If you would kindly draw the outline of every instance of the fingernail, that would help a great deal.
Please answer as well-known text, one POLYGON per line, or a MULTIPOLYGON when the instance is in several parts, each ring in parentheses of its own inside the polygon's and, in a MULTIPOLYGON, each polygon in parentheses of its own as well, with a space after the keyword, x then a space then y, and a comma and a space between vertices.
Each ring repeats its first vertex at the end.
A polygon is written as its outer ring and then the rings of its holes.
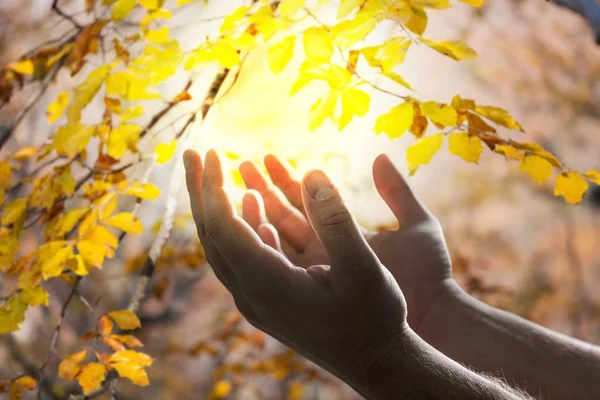
POLYGON ((331 197, 334 193, 333 187, 331 182, 325 173, 316 169, 315 171, 310 172, 307 176, 305 183, 307 190, 312 198, 316 200, 323 200, 331 197))

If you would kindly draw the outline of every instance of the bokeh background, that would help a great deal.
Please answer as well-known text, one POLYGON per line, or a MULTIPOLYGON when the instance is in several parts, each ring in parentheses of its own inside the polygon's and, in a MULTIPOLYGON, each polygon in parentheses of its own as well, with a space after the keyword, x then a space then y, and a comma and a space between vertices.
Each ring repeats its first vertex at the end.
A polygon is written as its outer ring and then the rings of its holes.
MULTIPOLYGON (((478 165, 467 164, 443 151, 409 180, 419 195, 441 221, 452 254, 455 277, 470 293, 486 302, 568 335, 600 345, 600 191, 593 187, 583 202, 574 207, 553 196, 551 186, 537 185, 498 155, 484 153, 478 165)), ((448 101, 457 93, 482 103, 502 106, 511 112, 529 133, 527 140, 541 143, 567 165, 581 170, 600 169, 600 47, 595 43, 593 31, 580 15, 552 4, 530 0, 489 0, 481 10, 458 5, 445 12, 432 12, 428 37, 463 39, 479 52, 478 59, 457 63, 416 45, 409 53, 401 73, 416 88, 418 97, 448 101)), ((119 399, 351 399, 359 397, 343 384, 248 325, 237 312, 231 298, 206 265, 191 221, 185 188, 181 189, 175 228, 159 262, 150 294, 142 305, 142 328, 137 334, 156 363, 149 370, 151 386, 143 389, 124 382, 119 384, 119 399)), ((231 93, 215 106, 204 123, 196 125, 185 146, 204 150, 214 147, 229 155, 230 185, 238 201, 244 191, 234 167, 245 159, 259 160, 270 151, 295 161, 299 176, 310 167, 327 169, 342 189, 361 224, 372 229, 390 225, 391 215, 375 191, 371 176, 371 162, 384 151, 406 172, 405 151, 410 142, 407 137, 394 141, 371 132, 375 116, 388 110, 394 100, 374 91, 370 115, 354 122, 341 134, 328 122, 316 132, 308 134, 308 110, 318 88, 289 99, 287 94, 300 61, 276 77, 268 68, 265 50, 251 53, 231 93)), ((78 349, 80 336, 107 310, 124 308, 165 205, 162 199, 142 205, 139 215, 148 233, 143 237, 127 237, 116 256, 82 285, 81 293, 92 304, 93 312, 80 303, 74 303, 59 341, 59 353, 66 355, 78 349)), ((50 12, 50 0, 1 0, 0 5, 0 65, 71 28, 50 12)), ((0 375, 9 378, 38 363, 48 344, 63 299, 68 293, 63 283, 53 283, 48 290, 56 297, 49 308, 31 308, 20 332, 0 337, 0 375)), ((218 29, 220 18, 241 1, 191 4, 168 21, 173 37, 191 49, 202 37, 218 29)), ((61 73, 4 148, 8 151, 45 142, 50 131, 44 112, 57 93, 77 83, 66 74, 61 73)), ((146 176, 165 191, 171 186, 170 176, 181 158, 176 156, 170 163, 149 170, 143 164, 132 173, 138 177, 146 176)), ((10 125, 32 95, 26 89, 0 110, 0 128, 10 125)), ((214 72, 209 68, 197 72, 191 94, 204 92, 214 72)), ((54 391, 67 397, 77 386, 57 379, 50 381, 54 391)), ((83 8, 81 0, 65 1, 63 8, 76 16, 83 8)), ((171 83, 160 91, 176 95, 181 85, 171 83)), ((100 107, 86 109, 86 118, 100 118, 100 107)), ((392 27, 377 33, 374 41, 395 33, 392 27)), ((23 246, 33 250, 38 244, 33 235, 23 246)), ((197 106, 193 101, 182 105, 182 114, 197 106)), ((162 141, 160 131, 148 144, 162 141)), ((177 122, 161 130, 177 129, 177 122)), ((0 291, 7 286, 0 275, 0 291)), ((187 74, 176 78, 185 83, 187 74)))

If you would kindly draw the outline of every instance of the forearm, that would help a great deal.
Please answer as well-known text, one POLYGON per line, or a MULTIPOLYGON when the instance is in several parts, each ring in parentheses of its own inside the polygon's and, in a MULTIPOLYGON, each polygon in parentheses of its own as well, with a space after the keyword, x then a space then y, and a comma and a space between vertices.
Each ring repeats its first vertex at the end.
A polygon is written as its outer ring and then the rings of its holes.
POLYGON ((600 392, 600 350, 596 347, 549 330, 506 312, 491 307, 469 296, 456 285, 452 283, 448 288, 436 301, 429 314, 418 329, 419 334, 429 343, 449 357, 479 371, 491 373, 501 373, 507 381, 515 383, 533 395, 558 399, 576 399, 596 398, 600 392))
POLYGON ((364 362, 364 366, 368 373, 369 380, 368 384, 359 389, 368 400, 408 399, 439 399, 450 400, 454 399, 467 400, 472 399, 483 400, 528 399, 528 396, 519 394, 501 383, 487 378, 471 371, 445 356, 425 342, 413 332, 409 331, 405 337, 392 339, 391 343, 387 343, 374 350, 364 362))

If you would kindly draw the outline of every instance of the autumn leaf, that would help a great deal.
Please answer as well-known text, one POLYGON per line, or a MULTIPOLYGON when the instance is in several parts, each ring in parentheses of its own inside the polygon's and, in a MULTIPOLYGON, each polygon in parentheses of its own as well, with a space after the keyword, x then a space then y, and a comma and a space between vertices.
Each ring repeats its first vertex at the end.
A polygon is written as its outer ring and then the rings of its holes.
POLYGON ((143 129, 139 126, 134 124, 122 124, 110 132, 107 143, 107 154, 116 159, 120 159, 125 153, 127 149, 135 149, 139 136, 143 129))
POLYGON ((163 164, 167 162, 171 159, 175 152, 177 144, 177 142, 175 139, 170 142, 166 143, 162 143, 157 146, 154 151, 156 158, 156 163, 163 164))
POLYGON ((20 74, 29 75, 33 75, 35 69, 34 65, 32 61, 28 59, 24 60, 10 63, 6 65, 6 68, 10 69, 20 74))
POLYGON ((83 394, 87 394, 99 388, 105 379, 106 368, 103 364, 96 362, 85 364, 77 377, 78 381, 83 390, 83 394))
POLYGON ((551 177, 553 170, 552 165, 545 159, 541 157, 533 155, 523 157, 522 163, 521 161, 520 169, 528 174, 533 181, 539 184, 545 181, 551 177))
POLYGON ((70 91, 65 91, 58 94, 55 100, 51 103, 49 105, 46 112, 47 118, 49 123, 52 124, 54 123, 63 115, 66 108, 69 104, 70 98, 70 91))
POLYGON ((15 383, 25 390, 34 390, 37 386, 37 380, 32 377, 28 375, 19 378, 15 380, 15 383))
POLYGON ((313 27, 306 30, 303 34, 303 42, 305 54, 308 59, 318 64, 328 64, 330 61, 334 51, 334 46, 331 37, 324 27, 313 27))
POLYGON ((579 173, 575 172, 565 172, 558 175, 556 179, 554 192, 555 196, 562 196, 569 204, 576 204, 580 202, 588 189, 589 185, 579 173))
POLYGON ((423 138, 418 141, 407 149, 406 154, 406 158, 409 171, 409 175, 413 175, 421 165, 428 164, 433 156, 439 151, 443 142, 443 134, 439 133, 428 137, 423 138))
POLYGON ((433 101, 429 101, 421 104, 420 106, 421 114, 429 119, 433 122, 442 126, 443 127, 455 126, 457 124, 457 120, 458 116, 456 110, 452 107, 448 105, 439 103, 433 101))
POLYGON ((404 62, 407 51, 409 49, 411 42, 402 38, 391 38, 381 45, 366 47, 360 50, 365 59, 371 66, 380 68, 386 72, 391 72, 394 67, 404 62))
POLYGON ((81 363, 86 359, 87 351, 89 350, 85 349, 81 351, 70 355, 63 359, 59 365, 58 370, 59 377, 64 380, 73 380, 81 370, 81 363))
POLYGON ((475 51, 462 41, 435 41, 423 38, 419 40, 438 52, 447 56, 457 61, 465 59, 475 58, 478 55, 475 51))
POLYGON ((141 386, 148 386, 149 384, 148 378, 144 368, 151 365, 154 360, 145 354, 131 350, 119 350, 110 357, 110 365, 118 372, 119 376, 129 379, 135 384, 141 386))
POLYGON ((68 157, 73 157, 84 150, 87 146, 90 140, 96 131, 96 127, 77 123, 68 123, 60 127, 55 134, 54 137, 53 145, 59 155, 64 155, 68 157))
POLYGON ((279 6, 279 11, 282 16, 291 16, 295 14, 304 7, 306 0, 282 0, 279 6))
POLYGON ((109 316, 113 319, 120 329, 127 330, 131 330, 139 328, 142 324, 136 314, 131 311, 127 310, 120 310, 118 311, 114 311, 107 314, 109 316))
POLYGON ((1 221, 3 225, 7 225, 11 224, 15 222, 23 216, 27 208, 27 198, 21 198, 13 201, 5 205, 3 209, 1 221))
POLYGON ((340 48, 345 49, 357 43, 362 41, 374 30, 378 20, 369 14, 358 15, 353 20, 346 20, 339 23, 330 29, 334 41, 340 48))
POLYGON ((309 116, 309 128, 310 132, 313 132, 321 126, 327 118, 333 118, 337 103, 337 98, 334 94, 329 94, 324 97, 319 98, 315 103, 311 106, 309 116))
POLYGON ((293 36, 289 36, 278 43, 270 47, 268 53, 268 59, 269 65, 272 71, 276 74, 280 73, 287 66, 291 60, 294 54, 295 41, 296 37, 292 35, 293 36))
POLYGON ((112 63, 107 65, 103 65, 90 73, 84 82, 79 85, 74 92, 73 99, 67 110, 67 115, 69 123, 76 123, 80 121, 82 111, 94 97, 100 89, 114 65, 112 63))
POLYGON ((125 190, 124 194, 137 197, 141 199, 148 200, 154 200, 159 197, 161 193, 160 189, 151 183, 146 183, 144 184, 140 183, 136 183, 125 190))
POLYGON ((138 234, 143 232, 143 227, 140 221, 131 213, 123 212, 124 213, 117 214, 102 221, 106 224, 114 227, 128 233, 133 234, 138 234))
POLYGON ((488 106, 478 106, 475 108, 475 112, 484 117, 498 124, 510 129, 522 130, 522 129, 519 123, 515 121, 508 111, 498 107, 488 106))
POLYGON ((112 10, 112 17, 113 21, 117 22, 122 20, 128 16, 135 7, 137 2, 136 0, 117 0, 113 6, 111 12, 112 10))
POLYGON ((477 164, 483 151, 483 146, 480 139, 476 136, 472 136, 464 132, 451 134, 449 137, 449 150, 450 154, 456 155, 468 162, 477 164))
POLYGON ((386 133, 390 139, 395 139, 401 136, 410 128, 413 123, 414 115, 414 108, 412 102, 406 102, 394 107, 387 113, 382 115, 376 120, 375 129, 376 134, 386 133))
POLYGON ((371 99, 369 94, 361 90, 349 86, 341 95, 341 115, 340 115, 338 128, 341 131, 350 123, 355 116, 365 116, 369 110, 370 106, 370 101, 371 99))
POLYGON ((217 399, 223 399, 227 397, 231 392, 232 388, 232 385, 230 381, 222 379, 216 382, 211 392, 211 397, 217 399))

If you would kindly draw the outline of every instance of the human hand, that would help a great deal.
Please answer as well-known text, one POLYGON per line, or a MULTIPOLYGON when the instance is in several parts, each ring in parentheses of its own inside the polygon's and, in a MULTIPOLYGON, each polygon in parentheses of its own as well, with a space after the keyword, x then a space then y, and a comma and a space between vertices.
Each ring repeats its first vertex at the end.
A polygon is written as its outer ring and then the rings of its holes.
POLYGON ((198 154, 188 150, 185 154, 186 177, 194 218, 208 260, 216 275, 232 294, 238 308, 250 323, 269 334, 344 380, 364 395, 372 394, 370 370, 367 365, 370 353, 376 351, 379 355, 386 342, 393 342, 396 347, 409 332, 406 320, 406 305, 401 291, 391 274, 379 261, 367 243, 336 189, 323 172, 315 171, 308 173, 299 187, 302 205, 315 237, 321 242, 330 262, 326 265, 295 266, 279 252, 279 234, 271 224, 263 222, 258 225, 255 232, 245 220, 237 216, 223 187, 223 176, 218 155, 212 150, 207 155, 205 169, 198 154))
MULTIPOLYGON (((406 182, 387 156, 383 155, 377 158, 373 166, 373 174, 376 188, 395 216, 399 225, 397 230, 364 233, 365 237, 381 262, 393 275, 405 295, 409 309, 408 324, 419 334, 428 335, 422 330, 438 328, 426 320, 438 298, 454 286, 451 273, 451 263, 441 228, 437 220, 415 196, 406 182)), ((278 230, 283 251, 295 265, 305 266, 327 262, 327 255, 311 227, 302 202, 301 183, 293 178, 290 167, 276 157, 269 154, 264 160, 271 182, 262 173, 254 163, 246 162, 240 166, 240 171, 248 188, 256 191, 251 191, 244 197, 243 216, 255 230, 267 220, 278 230)))

